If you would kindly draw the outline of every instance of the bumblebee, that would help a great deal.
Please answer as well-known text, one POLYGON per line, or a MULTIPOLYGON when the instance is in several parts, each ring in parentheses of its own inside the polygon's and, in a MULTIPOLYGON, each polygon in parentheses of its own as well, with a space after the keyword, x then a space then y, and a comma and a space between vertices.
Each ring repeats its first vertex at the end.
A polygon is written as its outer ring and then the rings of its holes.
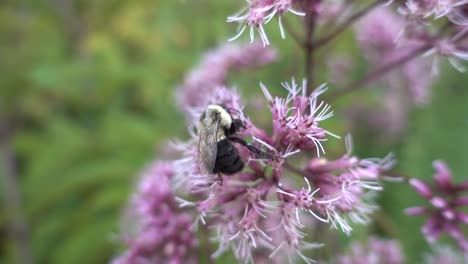
POLYGON ((241 128, 245 128, 244 123, 239 119, 234 119, 227 109, 220 105, 209 105, 201 115, 198 126, 199 143, 198 152, 198 164, 200 171, 204 174, 221 173, 227 175, 231 175, 240 171, 245 167, 244 163, 240 157, 237 149, 232 143, 237 143, 242 145, 247 148, 259 158, 273 159, 272 155, 263 151, 241 139, 234 136, 241 128))

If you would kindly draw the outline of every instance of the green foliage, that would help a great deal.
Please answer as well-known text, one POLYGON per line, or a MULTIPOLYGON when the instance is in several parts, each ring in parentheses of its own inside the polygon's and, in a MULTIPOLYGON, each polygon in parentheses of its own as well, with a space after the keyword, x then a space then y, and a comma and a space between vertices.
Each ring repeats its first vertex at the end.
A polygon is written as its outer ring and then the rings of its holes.
MULTIPOLYGON (((182 3, 156 3, 152 1, 79 1, 4 1, 0 6, 0 52, 2 59, 0 63, 0 117, 14 120, 9 125, 16 131, 12 142, 19 163, 18 172, 21 181, 23 204, 32 237, 33 255, 38 263, 105 263, 116 253, 118 242, 110 237, 118 231, 119 215, 138 172, 154 158, 156 147, 169 137, 183 134, 182 119, 173 105, 173 89, 185 71, 195 60, 202 47, 192 47, 193 32, 187 28, 189 16, 180 20, 176 12, 188 14, 192 10, 182 3)), ((1 263, 13 261, 8 240, 2 239, 1 263)), ((4 214, 0 214, 0 233, 7 229, 4 214)))
MULTIPOLYGON (((465 180, 468 172, 467 155, 468 142, 465 138, 468 133, 468 123, 466 116, 468 109, 468 92, 465 86, 467 77, 450 68, 443 76, 434 89, 432 102, 428 106, 418 110, 412 117, 408 136, 403 144, 398 166, 398 170, 407 175, 430 181, 434 173, 432 162, 439 159, 444 160, 452 171, 455 183, 465 180)), ((424 222, 424 217, 407 217, 401 209, 413 206, 422 205, 426 202, 407 186, 403 187, 394 184, 387 187, 383 200, 387 217, 396 225, 399 231, 398 236, 402 241, 410 262, 420 261, 421 252, 429 252, 427 243, 420 232, 420 228, 424 222)))
MULTIPOLYGON (((173 103, 173 89, 182 79, 184 74, 207 49, 217 46, 235 33, 235 25, 224 23, 226 17, 239 9, 243 3, 201 0, 187 1, 129 1, 119 0, 79 1, 3 0, 0 7, 0 118, 8 118, 15 134, 12 142, 17 159, 24 211, 30 228, 33 252, 36 263, 105 263, 116 253, 119 246, 114 236, 118 230, 119 216, 139 171, 156 156, 156 148, 169 138, 186 135, 182 117, 173 103)), ((432 159, 445 159, 460 179, 468 172, 465 135, 468 131, 466 89, 460 85, 467 82, 457 72, 440 81, 430 108, 420 110, 413 116, 407 141, 395 148, 401 153, 399 170, 424 178, 432 175, 432 159)), ((230 83, 260 98, 259 80, 272 88, 272 93, 281 95, 280 83, 303 71, 303 59, 292 39, 281 41, 276 23, 267 26, 268 34, 280 51, 280 63, 249 74, 232 76, 230 83)), ((399 233, 386 234, 401 238, 411 259, 415 259, 426 247, 418 228, 422 221, 417 218, 407 218, 402 213, 402 209, 413 204, 416 196, 408 188, 395 184, 388 187, 381 200, 390 226, 398 226, 399 233)), ((3 198, 0 194, 0 263, 14 263, 12 244, 6 235, 6 221, 3 198)), ((333 48, 344 53, 357 53, 357 48, 347 33, 333 43, 333 48)), ((337 117, 325 125, 336 134, 344 135, 347 129, 337 117)), ((319 62, 318 81, 326 81, 324 49, 316 56, 319 62)), ((329 147, 342 153, 342 141, 330 140, 329 147)), ((374 150, 368 145, 357 150, 365 157, 374 150)), ((229 253, 220 258, 219 263, 235 262, 229 253)), ((366 69, 361 62, 353 73, 360 76, 366 69)), ((359 229, 356 235, 360 238, 365 237, 368 231, 359 229)), ((357 146, 368 138, 358 136, 355 140, 357 146)), ((268 120, 263 117, 252 117, 268 125, 268 120)), ((290 22, 294 25, 300 23, 292 17, 290 22)))

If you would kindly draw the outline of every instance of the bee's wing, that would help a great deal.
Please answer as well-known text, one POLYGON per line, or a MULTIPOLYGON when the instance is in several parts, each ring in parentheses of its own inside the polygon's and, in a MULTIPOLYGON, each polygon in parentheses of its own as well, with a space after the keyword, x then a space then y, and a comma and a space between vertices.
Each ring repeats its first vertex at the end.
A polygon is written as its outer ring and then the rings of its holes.
POLYGON ((198 157, 198 165, 200 172, 204 175, 212 174, 215 164, 217 153, 217 138, 219 121, 215 121, 209 128, 200 129, 199 134, 198 157))

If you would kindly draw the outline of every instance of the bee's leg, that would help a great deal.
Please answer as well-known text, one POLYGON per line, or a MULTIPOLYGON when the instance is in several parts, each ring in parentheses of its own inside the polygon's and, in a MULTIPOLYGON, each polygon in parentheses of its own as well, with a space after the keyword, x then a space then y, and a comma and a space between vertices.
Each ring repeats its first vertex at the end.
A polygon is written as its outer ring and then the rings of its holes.
POLYGON ((223 178, 220 172, 216 173, 218 174, 218 177, 220 182, 220 186, 224 185, 223 184, 223 178))

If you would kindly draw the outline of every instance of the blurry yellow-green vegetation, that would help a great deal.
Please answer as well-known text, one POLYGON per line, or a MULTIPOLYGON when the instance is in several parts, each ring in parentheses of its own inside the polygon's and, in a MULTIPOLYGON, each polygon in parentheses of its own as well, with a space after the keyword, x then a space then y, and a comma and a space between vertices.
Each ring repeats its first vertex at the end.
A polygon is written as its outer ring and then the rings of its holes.
MULTIPOLYGON (((168 139, 186 135, 183 119, 174 104, 174 89, 182 80, 184 73, 195 64, 205 51, 218 45, 235 33, 235 26, 225 23, 226 17, 239 9, 241 4, 234 1, 182 0, 144 1, 104 0, 95 1, 51 0, 3 0, 0 4, 0 118, 8 119, 11 127, 15 132, 11 142, 16 156, 23 206, 31 237, 32 253, 37 263, 106 263, 117 251, 119 246, 115 238, 118 229, 119 215, 126 202, 139 170, 158 156, 162 144, 168 139)), ((424 179, 433 173, 431 165, 432 159, 445 159, 460 180, 468 174, 468 139, 468 102, 467 77, 450 70, 439 82, 435 90, 433 103, 416 111, 411 117, 408 135, 399 146, 381 146, 368 144, 368 139, 355 134, 355 146, 362 156, 381 155, 388 151, 396 151, 399 161, 398 170, 424 179), (365 140, 365 147, 358 147, 365 140)), ((244 94, 248 91, 260 96, 259 80, 271 87, 279 87, 279 82, 302 76, 303 66, 302 55, 291 39, 280 40, 277 25, 266 27, 272 43, 280 51, 279 62, 253 73, 232 75, 231 82, 244 94)), ((379 232, 401 238, 409 255, 414 258, 427 247, 419 231, 421 219, 404 217, 402 209, 422 202, 406 187, 395 184, 387 184, 388 189, 382 194, 383 216, 393 232, 383 231, 378 224, 373 227, 379 232)), ((0 263, 14 263, 13 244, 7 235, 5 206, 2 201, 0 219, 0 263)), ((343 99, 334 107, 337 111, 336 117, 327 124, 331 130, 343 135, 346 130, 341 121, 340 107, 353 102, 343 99)), ((356 46, 348 33, 332 45, 343 54, 351 51, 358 58, 356 46)), ((324 58, 328 49, 319 54, 317 67, 320 81, 326 81, 324 58)), ((357 75, 363 73, 366 67, 362 64, 354 70, 357 75)), ((365 93, 350 98, 361 101, 365 93)), ((338 140, 329 144, 338 147, 338 140)))

